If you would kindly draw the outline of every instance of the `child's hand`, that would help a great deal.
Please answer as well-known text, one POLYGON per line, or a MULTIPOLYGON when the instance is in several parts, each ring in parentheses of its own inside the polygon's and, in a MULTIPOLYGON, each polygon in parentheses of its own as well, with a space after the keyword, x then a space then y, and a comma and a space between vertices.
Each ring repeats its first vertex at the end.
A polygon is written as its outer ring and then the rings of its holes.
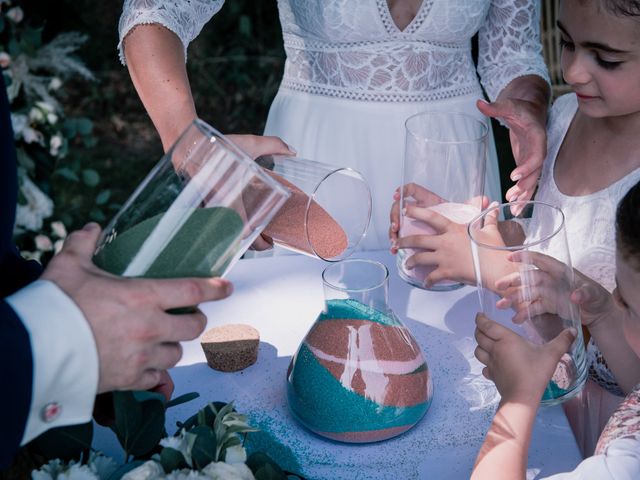
MULTIPOLYGON (((428 287, 442 280, 448 280, 466 283, 475 283, 476 279, 473 264, 470 242, 467 232, 467 225, 454 222, 428 208, 422 208, 411 204, 406 207, 405 216, 424 222, 434 229, 436 233, 432 235, 411 235, 399 238, 397 242, 398 248, 407 248, 424 250, 411 256, 406 260, 405 265, 409 270, 419 265, 437 267, 426 278, 424 285, 428 287)), ((487 215, 484 227, 477 234, 484 243, 495 245, 504 245, 498 227, 497 214, 497 209, 487 215)))
POLYGON ((536 252, 521 252, 510 253, 508 259, 513 262, 521 262, 535 266, 535 269, 513 273, 497 281, 496 286, 503 298, 496 303, 499 308, 513 308, 516 312, 513 318, 514 323, 521 323, 529 316, 541 315, 545 313, 558 314, 565 318, 569 316, 570 302, 580 307, 582 324, 588 327, 595 321, 603 317, 614 309, 613 297, 607 290, 595 281, 573 269, 574 279, 571 283, 572 273, 568 266, 552 257, 536 252), (525 273, 528 277, 524 287, 522 277, 525 273))
POLYGON ((432 235, 425 234, 404 236, 397 240, 397 248, 417 249, 423 250, 407 258, 405 264, 406 268, 411 269, 421 265, 437 267, 425 278, 425 286, 428 287, 442 280, 448 280, 469 283, 475 282, 475 276, 469 240, 467 234, 467 226, 450 221, 445 217, 427 208, 410 205, 406 207, 405 216, 424 222, 434 229, 436 233, 432 235))
MULTIPOLYGON (((427 189, 414 183, 408 183, 403 187, 403 199, 411 198, 414 205, 421 207, 427 207, 441 203, 445 200, 427 189)), ((400 186, 395 191, 393 197, 393 202, 390 213, 390 218, 389 237, 391 245, 390 249, 392 254, 396 254, 398 250, 397 243, 400 226, 400 186)))
POLYGON ((529 342, 513 331, 489 319, 479 312, 476 316, 476 327, 475 336, 478 346, 475 351, 476 358, 486 366, 483 370, 483 375, 494 382, 502 397, 502 401, 512 401, 538 405, 547 385, 556 369, 557 365, 561 358, 569 349, 577 333, 569 329, 563 330, 559 335, 549 342, 543 345, 535 345, 529 342))
POLYGON ((570 296, 575 284, 573 280, 573 272, 568 266, 552 257, 537 252, 527 251, 512 252, 507 257, 509 261, 520 264, 516 271, 496 281, 496 289, 503 297, 495 304, 499 308, 513 308, 516 313, 512 319, 514 323, 521 323, 530 318, 545 314, 557 314, 564 318, 570 318, 575 308, 571 302, 570 296))

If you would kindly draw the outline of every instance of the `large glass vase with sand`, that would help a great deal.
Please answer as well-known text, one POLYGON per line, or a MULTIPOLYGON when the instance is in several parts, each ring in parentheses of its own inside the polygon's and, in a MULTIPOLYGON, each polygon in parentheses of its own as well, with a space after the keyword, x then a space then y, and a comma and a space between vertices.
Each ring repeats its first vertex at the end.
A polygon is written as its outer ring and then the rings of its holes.
POLYGON ((94 257, 94 263, 112 273, 125 276, 159 278, 223 276, 252 243, 289 197, 287 189, 273 179, 241 150, 217 131, 202 121, 196 120, 186 130, 141 183, 104 230, 94 257))
MULTIPOLYGON (((466 114, 450 112, 423 112, 409 118, 405 123, 406 137, 402 187, 400 189, 400 206, 405 207, 412 205, 431 210, 457 223, 466 224, 481 212, 488 147, 487 139, 489 130, 485 121, 466 114)), ((409 269, 405 263, 411 256, 422 254, 426 250, 419 248, 407 248, 398 250, 397 265, 399 275, 411 285, 425 289, 425 279, 436 267, 429 265, 420 265, 409 269)), ((400 208, 399 236, 430 235, 437 233, 429 224, 406 214, 406 208, 400 208)), ((464 286, 458 282, 444 280, 429 286, 429 290, 450 290, 464 286)))
POLYGON ((289 407, 294 417, 314 433, 334 440, 353 443, 375 442, 399 435, 415 425, 423 416, 431 404, 433 388, 431 375, 420 347, 408 329, 390 309, 388 303, 388 271, 385 266, 377 262, 359 259, 351 259, 329 265, 323 272, 325 306, 293 357, 287 373, 287 392, 289 407))
POLYGON ((370 189, 366 181, 360 173, 352 169, 292 156, 273 155, 259 157, 256 161, 270 175, 289 190, 290 196, 286 203, 262 233, 271 238, 275 244, 286 249, 332 262, 344 259, 353 253, 366 233, 370 221, 372 205, 370 189))
POLYGON ((468 227, 481 310, 488 317, 510 328, 530 342, 540 345, 552 341, 563 329, 572 328, 578 334, 569 349, 561 358, 542 398, 542 405, 554 405, 574 396, 583 388, 587 375, 587 364, 578 307, 571 301, 570 296, 575 287, 563 212, 557 207, 542 202, 524 201, 504 204, 490 207, 469 223, 468 227), (497 225, 501 235, 495 234, 497 225))

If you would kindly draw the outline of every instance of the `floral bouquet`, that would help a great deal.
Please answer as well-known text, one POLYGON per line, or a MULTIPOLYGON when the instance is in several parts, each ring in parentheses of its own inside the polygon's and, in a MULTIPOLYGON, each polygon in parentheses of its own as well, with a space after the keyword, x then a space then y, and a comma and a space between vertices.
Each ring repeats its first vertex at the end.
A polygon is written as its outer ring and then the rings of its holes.
POLYGON ((111 394, 113 413, 109 426, 116 434, 125 452, 125 461, 121 466, 113 459, 88 448, 91 436, 78 427, 58 429, 46 438, 39 440, 41 450, 65 442, 69 445, 76 445, 83 453, 66 462, 57 458, 45 464, 31 474, 32 480, 142 480, 165 479, 275 480, 303 479, 298 475, 284 470, 264 452, 255 452, 248 456, 243 444, 247 436, 259 430, 248 425, 246 416, 235 411, 233 403, 212 402, 184 421, 177 424, 177 430, 173 436, 167 436, 164 427, 165 409, 190 400, 199 396, 195 393, 186 394, 167 403, 160 393, 138 391, 140 392, 118 392, 111 394))

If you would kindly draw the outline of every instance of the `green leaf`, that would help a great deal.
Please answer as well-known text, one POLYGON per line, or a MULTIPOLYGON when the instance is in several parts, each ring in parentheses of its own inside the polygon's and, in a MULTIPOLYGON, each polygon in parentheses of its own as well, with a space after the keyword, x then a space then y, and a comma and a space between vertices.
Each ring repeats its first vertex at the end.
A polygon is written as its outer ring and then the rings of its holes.
POLYGON ((188 466, 181 452, 173 448, 170 447, 166 447, 162 449, 160 456, 160 462, 165 472, 169 473, 175 470, 183 468, 187 468, 188 466))
POLYGON ((76 172, 71 169, 67 167, 63 167, 58 169, 53 173, 74 182, 78 182, 81 180, 80 179, 76 172))
POLYGON ((89 119, 84 117, 76 118, 76 126, 78 134, 85 136, 91 134, 93 127, 93 123, 89 119))
POLYGON ((74 138, 77 134, 77 121, 74 119, 66 119, 63 124, 62 127, 62 132, 65 137, 69 139, 74 138))
POLYGON ((100 182, 100 175, 96 170, 92 169, 84 169, 82 172, 82 177, 83 181, 87 186, 94 187, 100 182))
POLYGON ((182 395, 178 397, 172 399, 165 404, 165 408, 170 408, 193 400, 199 397, 201 395, 196 392, 191 392, 182 395))
POLYGON ((251 36, 251 29, 252 31, 251 21, 250 17, 246 15, 241 15, 239 18, 239 24, 238 26, 240 34, 247 36, 251 36))
POLYGON ((210 463, 216 461, 217 461, 216 449, 217 445, 216 437, 213 431, 210 427, 203 425, 199 425, 189 432, 197 436, 191 451, 193 466, 198 469, 202 469, 210 463))
POLYGON ((51 429, 37 437, 32 444, 48 459, 60 458, 65 460, 78 459, 81 453, 89 449, 91 446, 93 434, 93 423, 89 422, 84 424, 61 427, 51 429))
POLYGON ((101 191, 96 197, 95 202, 98 205, 104 205, 109 199, 111 195, 111 191, 109 189, 101 191))
POLYGON ((249 456, 246 462, 247 465, 254 475, 257 480, 286 480, 287 478, 285 473, 269 456, 261 452, 255 452, 249 456))
POLYGON ((138 457, 147 454, 157 445, 164 434, 165 413, 164 398, 161 394, 146 391, 126 392, 113 392, 115 422, 111 428, 116 434, 126 454, 138 457))
POLYGON ((94 221, 100 223, 105 221, 106 217, 104 213, 100 210, 96 208, 93 208, 89 214, 89 217, 94 221))

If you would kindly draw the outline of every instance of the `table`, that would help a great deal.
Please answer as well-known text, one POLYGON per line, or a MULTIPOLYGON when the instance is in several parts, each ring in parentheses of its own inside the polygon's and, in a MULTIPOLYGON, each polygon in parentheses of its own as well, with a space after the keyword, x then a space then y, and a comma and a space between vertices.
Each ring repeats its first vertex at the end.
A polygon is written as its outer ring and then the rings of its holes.
MULTIPOLYGON (((200 305, 208 318, 208 327, 229 323, 247 323, 258 329, 262 337, 257 363, 243 371, 232 373, 217 372, 208 367, 198 340, 184 344, 184 357, 171 373, 176 385, 175 395, 195 391, 202 395, 198 399, 167 411, 167 431, 173 434, 176 420, 183 420, 210 401, 234 401, 239 412, 248 414, 252 423, 264 431, 252 435, 258 448, 268 444, 269 439, 277 439, 281 446, 274 453, 279 463, 289 470, 299 471, 310 479, 387 479, 393 477, 411 479, 468 479, 475 459, 499 401, 499 396, 493 384, 481 375, 482 366, 473 355, 476 344, 473 337, 475 312, 479 310, 476 288, 468 287, 449 292, 430 292, 410 287, 398 277, 394 258, 387 252, 365 252, 354 256, 377 260, 387 265, 390 272, 390 306, 411 331, 423 350, 434 379, 434 401, 424 418, 409 431, 393 439, 372 444, 347 444, 330 441, 312 434, 294 420, 287 408, 285 374, 291 358, 323 306, 321 273, 326 263, 301 255, 290 255, 239 260, 228 276, 235 288, 233 295, 226 300, 200 305)), ((540 478, 554 473, 571 470, 582 460, 561 406, 542 408, 537 415, 529 458, 528 479, 540 478)), ((110 431, 98 427, 94 444, 107 454, 115 455, 121 450, 110 431)))

